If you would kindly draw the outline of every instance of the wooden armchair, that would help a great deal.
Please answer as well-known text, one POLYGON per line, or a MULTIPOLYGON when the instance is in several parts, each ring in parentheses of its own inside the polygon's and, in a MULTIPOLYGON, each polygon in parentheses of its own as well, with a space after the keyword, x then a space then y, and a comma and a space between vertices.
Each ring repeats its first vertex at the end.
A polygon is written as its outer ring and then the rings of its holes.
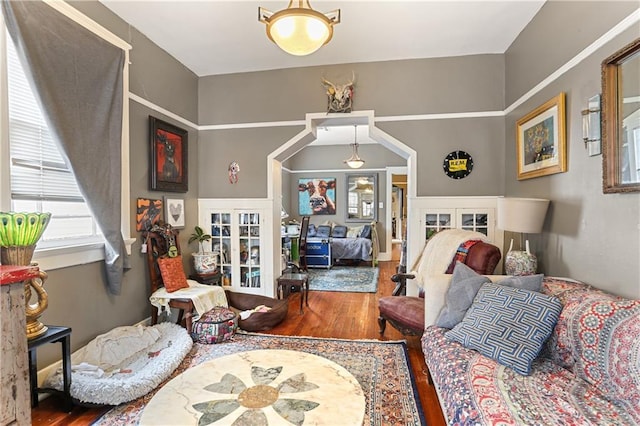
MULTIPOLYGON (((158 263, 158 259, 168 255, 168 251, 171 246, 175 246, 178 254, 181 254, 178 238, 178 231, 173 229, 169 226, 164 227, 154 226, 151 231, 146 232, 145 237, 147 252, 147 262, 150 280, 150 296, 164 286, 162 277, 158 263)), ((188 298, 171 298, 168 303, 170 308, 174 308, 179 310, 177 322, 186 328, 187 332, 191 334, 194 310, 194 304, 192 300, 188 298)), ((158 308, 152 304, 151 309, 151 325, 157 324, 158 318, 158 308)), ((179 296, 180 289, 176 291, 174 295, 179 296)))

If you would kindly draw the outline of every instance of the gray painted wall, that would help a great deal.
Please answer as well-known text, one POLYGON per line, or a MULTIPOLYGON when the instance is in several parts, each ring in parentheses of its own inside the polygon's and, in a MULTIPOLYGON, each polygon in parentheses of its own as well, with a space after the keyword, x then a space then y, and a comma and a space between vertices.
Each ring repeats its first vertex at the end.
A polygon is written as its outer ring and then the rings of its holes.
POLYGON ((227 130, 201 131, 199 137, 198 166, 199 198, 265 198, 267 194, 267 156, 281 145, 285 143, 302 130, 302 126, 286 127, 256 128, 227 130), (235 160, 240 166, 238 184, 230 184, 228 172, 229 164, 235 160))
MULTIPOLYGON (((140 233, 135 231, 136 197, 161 198, 167 195, 184 198, 186 202, 186 229, 180 237, 180 242, 185 248, 189 231, 197 222, 197 207, 198 185, 197 172, 198 132, 189 128, 189 193, 181 194, 149 191, 148 176, 149 153, 148 132, 148 116, 152 115, 182 128, 186 126, 132 101, 130 105, 130 138, 131 210, 130 215, 132 236, 139 238, 132 248, 131 263, 132 268, 125 273, 121 294, 116 296, 107 293, 104 267, 102 262, 48 271, 49 277, 45 285, 49 298, 49 306, 40 319, 46 324, 65 325, 73 328, 71 343, 72 350, 79 348, 98 335, 119 326, 134 324, 150 316, 148 275, 144 256, 140 252, 140 233)), ((197 120, 197 77, 165 52, 156 46, 134 29, 128 26, 98 2, 83 2, 70 3, 76 8, 132 45, 130 75, 131 91, 189 120, 197 120)), ((38 364, 43 367, 60 359, 60 348, 55 345, 48 345, 39 349, 38 364)), ((185 260, 185 268, 190 261, 188 256, 185 260)))
POLYGON ((477 55, 463 57, 346 64, 200 77, 199 86, 199 125, 206 125, 270 121, 303 120, 306 113, 326 111, 326 96, 321 81, 322 76, 339 85, 350 80, 354 72, 356 77, 354 110, 375 110, 378 116, 435 113, 504 110, 504 59, 502 55, 477 55))
MULTIPOLYGON (((504 107, 504 58, 500 55, 481 55, 476 56, 340 65, 203 77, 199 85, 200 125, 273 121, 304 120, 305 114, 326 111, 326 96, 319 82, 322 75, 330 79, 334 75, 350 79, 352 69, 356 76, 354 108, 360 110, 374 110, 377 117, 418 114, 502 111, 504 107)), ((417 180, 418 195, 494 195, 503 193, 504 179, 502 168, 495 168, 495 163, 504 164, 504 121, 501 117, 418 121, 380 122, 376 126, 418 151, 417 180), (474 157, 475 169, 469 178, 459 181, 450 180, 442 172, 442 162, 447 153, 459 149, 467 151, 474 157)), ((266 197, 266 155, 303 129, 298 127, 201 131, 200 155, 209 161, 209 167, 199 167, 201 197, 266 197), (251 182, 243 187, 239 184, 231 190, 225 184, 205 188, 204 182, 216 182, 226 173, 228 164, 234 160, 240 163, 242 170, 241 180, 251 182)), ((319 169, 313 152, 305 149, 296 156, 295 166, 286 165, 292 169, 319 169)), ((380 167, 402 165, 395 154, 385 150, 375 157, 380 167)), ((368 146, 361 145, 363 159, 368 146)))
MULTIPOLYGON (((581 110, 586 108, 588 98, 601 92, 600 65, 602 60, 640 35, 638 23, 597 51, 525 103, 506 116, 506 158, 516 158, 515 145, 515 124, 518 119, 562 91, 566 93, 568 172, 522 181, 516 181, 517 170, 515 162, 506 160, 506 195, 540 197, 552 200, 546 220, 543 234, 532 240, 541 262, 541 268, 547 275, 566 276, 585 281, 598 287, 627 297, 640 298, 640 194, 618 194, 604 195, 602 191, 602 156, 589 157, 582 141, 581 110)), ((507 104, 516 99, 583 49, 639 6, 637 2, 552 2, 546 3, 534 20, 521 34, 506 53, 507 104), (531 62, 532 57, 546 59, 531 62)))

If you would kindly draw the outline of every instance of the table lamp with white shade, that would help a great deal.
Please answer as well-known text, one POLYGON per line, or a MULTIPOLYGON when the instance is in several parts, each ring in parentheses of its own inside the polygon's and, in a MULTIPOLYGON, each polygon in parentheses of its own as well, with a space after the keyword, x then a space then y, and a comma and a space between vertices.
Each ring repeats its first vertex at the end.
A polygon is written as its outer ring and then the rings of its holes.
POLYGON ((531 253, 528 239, 526 240, 524 234, 530 234, 541 233, 549 203, 548 199, 499 197, 497 204, 497 227, 506 231, 520 233, 520 250, 516 251, 512 250, 513 246, 513 239, 511 239, 509 250, 505 258, 505 273, 508 275, 526 275, 535 274, 537 270, 537 259, 535 255, 531 253))

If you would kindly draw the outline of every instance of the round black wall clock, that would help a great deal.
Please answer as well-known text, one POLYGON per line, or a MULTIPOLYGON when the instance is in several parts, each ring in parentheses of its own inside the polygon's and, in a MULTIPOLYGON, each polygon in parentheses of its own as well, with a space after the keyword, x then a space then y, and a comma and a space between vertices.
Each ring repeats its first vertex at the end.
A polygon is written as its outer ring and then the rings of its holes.
POLYGON ((471 155, 464 151, 459 150, 449 153, 445 158, 443 164, 443 168, 446 175, 453 179, 463 179, 471 173, 474 164, 471 155))

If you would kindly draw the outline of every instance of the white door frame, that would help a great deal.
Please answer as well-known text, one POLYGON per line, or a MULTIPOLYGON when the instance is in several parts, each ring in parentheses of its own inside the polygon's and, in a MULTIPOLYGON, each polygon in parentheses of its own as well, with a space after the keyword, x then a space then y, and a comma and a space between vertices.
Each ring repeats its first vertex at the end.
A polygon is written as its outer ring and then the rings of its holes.
MULTIPOLYGON (((391 224, 392 222, 392 214, 390 206, 392 205, 392 178, 394 174, 399 175, 408 175, 408 167, 386 167, 386 184, 387 190, 386 199, 386 203, 388 207, 386 211, 386 223, 391 224)), ((390 226, 386 233, 386 252, 391 254, 392 248, 392 231, 390 226)), ((407 193, 411 184, 411 180, 407 179, 407 193)), ((399 199, 398 203, 403 203, 399 199)), ((409 238, 409 234, 407 232, 407 238, 409 238)), ((399 239, 403 238, 400 235, 399 239)), ((409 199, 407 196, 407 203, 409 199)))

